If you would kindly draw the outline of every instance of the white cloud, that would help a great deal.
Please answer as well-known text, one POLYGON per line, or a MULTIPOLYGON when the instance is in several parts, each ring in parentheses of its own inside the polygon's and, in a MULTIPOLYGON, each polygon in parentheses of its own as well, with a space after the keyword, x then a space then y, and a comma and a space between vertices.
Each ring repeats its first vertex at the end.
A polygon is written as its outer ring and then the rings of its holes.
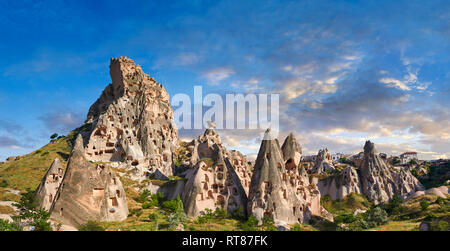
POLYGON ((214 85, 220 84, 219 83, 219 82, 228 78, 235 73, 233 69, 229 68, 215 68, 211 70, 210 70, 203 74, 203 77, 207 79, 209 84, 214 85))
POLYGON ((407 84, 405 82, 398 80, 394 78, 382 78, 379 80, 382 84, 383 83, 387 84, 387 86, 400 89, 402 90, 406 90, 407 91, 411 90, 411 88, 407 86, 407 84))

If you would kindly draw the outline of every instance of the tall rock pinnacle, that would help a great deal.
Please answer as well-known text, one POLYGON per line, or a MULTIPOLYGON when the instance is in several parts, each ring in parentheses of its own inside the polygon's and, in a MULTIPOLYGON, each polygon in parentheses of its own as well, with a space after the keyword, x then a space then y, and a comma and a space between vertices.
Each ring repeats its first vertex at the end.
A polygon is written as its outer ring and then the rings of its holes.
POLYGON ((388 166, 384 160, 379 156, 374 143, 367 141, 364 147, 364 157, 360 167, 363 192, 368 198, 376 204, 386 202, 393 198, 395 194, 401 197, 405 197, 419 190, 423 190, 424 189, 422 185, 409 171, 401 170, 396 170, 388 166))
POLYGON ((91 220, 114 221, 120 221, 126 219, 128 215, 128 208, 125 193, 119 178, 115 174, 107 165, 94 165, 87 160, 84 155, 83 140, 80 133, 76 140, 75 145, 70 156, 69 161, 64 178, 56 196, 55 200, 51 207, 52 217, 65 223, 77 226, 91 220))
MULTIPOLYGON (((277 225, 293 224, 307 222, 312 215, 324 215, 329 216, 325 209, 320 206, 320 193, 316 185, 309 183, 309 178, 305 170, 300 170, 296 167, 293 168, 289 165, 284 164, 285 157, 282 152, 278 140, 270 137, 270 130, 267 130, 261 145, 255 164, 248 199, 248 214, 252 215, 261 220, 266 216, 272 218, 277 225)), ((285 142, 295 142, 291 139, 286 139, 285 142)))
POLYGON ((106 87, 98 100, 91 106, 85 123, 92 123, 91 130, 83 136, 86 140, 85 151, 87 159, 94 161, 118 161, 133 169, 136 175, 143 177, 154 174, 160 178, 165 178, 173 174, 173 152, 178 140, 178 133, 173 118, 173 111, 169 101, 169 95, 162 85, 143 72, 140 66, 135 64, 133 60, 123 57, 111 59, 110 72, 112 83, 106 87))

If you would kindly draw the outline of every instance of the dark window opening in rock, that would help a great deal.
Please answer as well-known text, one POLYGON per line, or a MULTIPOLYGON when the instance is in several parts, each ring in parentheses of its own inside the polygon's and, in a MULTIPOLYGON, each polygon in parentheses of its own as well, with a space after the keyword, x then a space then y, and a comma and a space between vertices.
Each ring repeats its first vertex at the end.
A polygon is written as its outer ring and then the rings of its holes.
POLYGON ((116 190, 117 197, 120 198, 120 191, 118 190, 116 190))
POLYGON ((283 198, 286 199, 287 199, 287 195, 286 190, 283 190, 283 198))
POLYGON ((270 159, 270 153, 266 153, 266 157, 269 161, 270 159))
POLYGON ((282 167, 280 163, 277 163, 278 170, 279 169, 283 168, 282 167))
POLYGON ((62 217, 63 212, 63 208, 60 208, 60 214, 62 217))
POLYGON ((113 154, 115 151, 114 149, 107 149, 106 148, 105 153, 113 154))
POLYGON ((223 174, 222 173, 218 173, 217 176, 218 179, 221 180, 223 179, 223 174))
POLYGON ((286 181, 286 173, 283 173, 283 180, 286 181))
POLYGON ((132 166, 137 166, 139 164, 138 160, 133 160, 131 163, 132 166))
POLYGON ((128 155, 126 159, 127 160, 132 160, 132 156, 130 156, 128 155))
POLYGON ((208 190, 208 184, 206 183, 204 183, 204 188, 203 186, 204 190, 208 190))
POLYGON ((214 198, 213 195, 213 193, 210 189, 208 192, 208 197, 210 198, 214 198))
POLYGON ((291 157, 286 163, 285 166, 287 170, 294 170, 296 166, 295 167, 295 163, 294 161, 291 157))
POLYGON ((106 145, 108 147, 114 147, 114 143, 112 142, 107 142, 106 145))
POLYGON ((163 161, 165 162, 169 161, 168 160, 167 154, 163 154, 163 161))
POLYGON ((114 198, 111 198, 112 202, 112 206, 118 206, 118 202, 116 197, 112 197, 114 198))
POLYGON ((293 207, 293 214, 297 213, 296 212, 296 207, 293 207))
POLYGON ((238 160, 234 160, 234 165, 238 165, 238 163, 239 165, 238 160))
POLYGON ((223 196, 222 195, 218 195, 217 198, 217 200, 221 203, 225 202, 225 200, 223 196))
POLYGON ((53 197, 51 193, 49 196, 49 202, 51 203, 53 199, 53 197))

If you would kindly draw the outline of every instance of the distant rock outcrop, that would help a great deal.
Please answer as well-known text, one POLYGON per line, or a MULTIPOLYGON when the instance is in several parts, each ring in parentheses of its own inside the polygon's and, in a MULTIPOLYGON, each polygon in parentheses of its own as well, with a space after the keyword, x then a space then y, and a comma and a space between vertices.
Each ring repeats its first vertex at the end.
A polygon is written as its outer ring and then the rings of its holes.
POLYGON ((424 189, 420 182, 408 171, 403 170, 397 171, 388 167, 386 163, 379 155, 373 142, 367 141, 364 147, 364 157, 360 166, 361 176, 361 181, 363 192, 367 197, 370 200, 376 204, 386 202, 392 199, 395 194, 401 197, 404 197, 417 191, 424 189))
POLYGON ((158 178, 163 179, 173 174, 173 151, 178 141, 178 133, 173 118, 173 111, 169 101, 169 95, 162 85, 143 72, 140 66, 135 64, 133 60, 123 57, 111 59, 110 72, 112 83, 107 86, 99 98, 91 107, 87 117, 86 124, 92 123, 91 129, 83 134, 86 142, 85 146, 87 159, 94 161, 117 161, 126 164, 125 168, 134 171, 134 177, 143 179, 149 175, 154 175, 158 178))
POLYGON ((335 169, 332 163, 331 156, 327 148, 319 150, 319 151, 315 161, 314 166, 312 169, 312 173, 317 173, 319 174, 324 173, 328 171, 334 171, 335 169))
MULTIPOLYGON (((260 149, 255 163, 249 195, 248 202, 248 214, 254 216, 260 221, 266 216, 272 218, 277 225, 291 224, 307 222, 312 215, 324 215, 329 216, 328 212, 320 206, 320 193, 316 185, 310 184, 308 175, 304 169, 297 170, 297 168, 286 169, 283 155, 278 140, 273 138, 270 134, 270 129, 268 129, 262 141, 260 149)), ((284 142, 294 143, 294 141, 289 139, 284 142)), ((285 146, 289 148, 296 146, 285 146)))
POLYGON ((357 172, 352 166, 347 166, 341 171, 339 173, 323 179, 318 180, 318 185, 321 195, 322 196, 329 195, 332 200, 342 200, 348 195, 352 193, 356 193, 358 194, 362 193, 362 190, 359 177, 357 172))
POLYGON ((447 198, 447 197, 450 193, 450 188, 446 186, 439 186, 441 187, 431 188, 424 191, 417 191, 411 194, 404 196, 404 201, 407 201, 424 195, 433 194, 439 197, 443 198, 447 198))
POLYGON ((293 134, 294 133, 290 133, 285 140, 281 148, 286 168, 287 169, 293 169, 297 168, 301 160, 302 153, 302 149, 300 145, 295 138, 293 134))
POLYGON ((52 217, 70 225, 77 225, 85 223, 90 220, 109 221, 120 221, 126 219, 128 214, 128 208, 125 193, 119 178, 115 174, 108 165, 99 165, 95 166, 86 159, 81 135, 79 134, 76 140, 75 145, 70 156, 67 169, 64 178, 51 209, 52 217))
POLYGON ((53 203, 55 197, 62 181, 64 176, 65 171, 58 158, 56 158, 52 163, 49 169, 42 180, 39 186, 35 192, 35 196, 36 200, 39 204, 39 207, 48 211, 49 211, 53 203))
POLYGON ((214 210, 217 208, 222 208, 232 214, 237 209, 241 207, 245 214, 247 203, 247 195, 246 191, 250 185, 250 180, 251 174, 250 169, 244 156, 236 151, 229 151, 222 146, 220 138, 216 131, 212 129, 207 129, 204 134, 200 136, 189 144, 188 148, 191 152, 191 157, 190 162, 193 167, 189 169, 186 176, 187 180, 182 195, 182 199, 188 216, 195 217, 204 213, 206 209, 214 210))

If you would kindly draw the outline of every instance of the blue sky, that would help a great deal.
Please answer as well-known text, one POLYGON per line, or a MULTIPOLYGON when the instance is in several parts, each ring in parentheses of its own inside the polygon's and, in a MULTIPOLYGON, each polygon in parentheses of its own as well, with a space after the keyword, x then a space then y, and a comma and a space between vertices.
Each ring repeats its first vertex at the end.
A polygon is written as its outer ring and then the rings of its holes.
MULTIPOLYGON (((293 130, 307 154, 316 153, 319 148, 327 147, 333 152, 356 152, 361 150, 366 139, 372 139, 378 146, 379 150, 393 154, 414 150, 419 152, 421 158, 428 159, 450 156, 450 100, 450 4, 446 1, 212 1, 0 1, 0 27, 3 34, 0 45, 0 160, 8 156, 27 153, 47 143, 50 135, 55 132, 65 134, 83 122, 89 108, 109 82, 109 58, 123 55, 131 58, 167 89, 172 96, 178 93, 192 94, 194 85, 202 85, 205 92, 280 93, 282 136, 293 130)), ((259 146, 257 134, 246 131, 222 131, 223 142, 248 154, 254 154, 259 146)), ((198 132, 181 132, 182 137, 193 137, 198 132)))

